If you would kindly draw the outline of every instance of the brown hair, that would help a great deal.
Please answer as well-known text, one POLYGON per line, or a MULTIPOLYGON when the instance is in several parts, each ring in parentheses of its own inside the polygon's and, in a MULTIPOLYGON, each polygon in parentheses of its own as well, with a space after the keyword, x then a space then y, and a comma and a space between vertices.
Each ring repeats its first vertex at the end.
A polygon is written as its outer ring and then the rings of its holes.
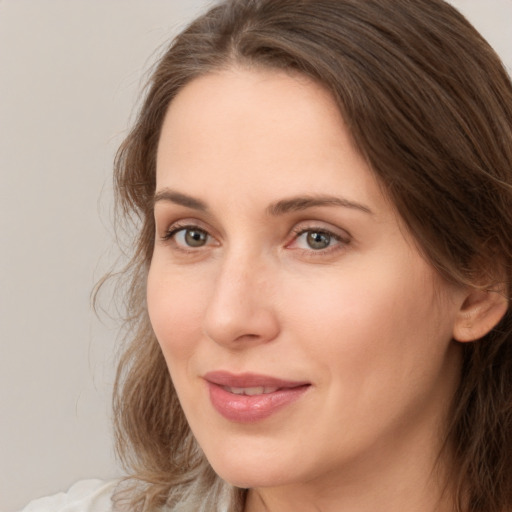
MULTIPOLYGON (((260 66, 303 73, 324 85, 332 93, 359 150, 366 158, 430 263, 448 280, 493 287, 498 279, 508 291, 512 269, 512 84, 497 55, 461 14, 442 0, 226 0, 195 21, 173 41, 151 75, 146 98, 134 127, 120 148, 115 162, 115 181, 118 204, 123 215, 139 222, 133 257, 125 272, 129 282, 127 335, 129 343, 120 361, 114 397, 114 413, 119 453, 137 481, 145 483, 141 488, 131 487, 131 510, 150 511, 161 505, 189 504, 191 510, 215 510, 222 499, 229 500, 232 510, 242 510, 243 490, 231 490, 214 474, 188 428, 145 309, 145 280, 154 242, 153 197, 155 190, 155 159, 161 126, 169 103, 188 82, 205 73, 235 65, 260 66)), ((509 308, 501 323, 479 342, 465 344, 462 374, 446 439, 455 454, 458 479, 456 509, 471 512, 501 512, 512 507, 512 316, 509 308)))

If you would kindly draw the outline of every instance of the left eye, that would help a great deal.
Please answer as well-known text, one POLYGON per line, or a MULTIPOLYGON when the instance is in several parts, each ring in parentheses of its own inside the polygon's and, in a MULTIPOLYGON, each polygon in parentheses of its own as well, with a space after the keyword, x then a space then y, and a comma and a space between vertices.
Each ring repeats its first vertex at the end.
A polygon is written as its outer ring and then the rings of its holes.
POLYGON ((332 233, 326 231, 310 229, 312 230, 304 230, 297 235, 295 243, 300 249, 311 249, 317 251, 329 248, 332 244, 340 242, 340 238, 332 233))

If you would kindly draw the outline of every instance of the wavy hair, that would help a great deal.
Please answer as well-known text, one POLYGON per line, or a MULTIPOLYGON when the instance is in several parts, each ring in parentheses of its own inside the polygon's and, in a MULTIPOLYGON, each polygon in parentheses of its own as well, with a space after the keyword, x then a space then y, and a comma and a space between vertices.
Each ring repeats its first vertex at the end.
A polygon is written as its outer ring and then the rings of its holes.
MULTIPOLYGON (((199 76, 236 65, 261 67, 301 73, 324 85, 334 97, 359 151, 364 155, 430 264, 444 277, 454 282, 491 288, 498 283, 508 293, 512 270, 512 87, 509 76, 494 51, 462 15, 443 0, 226 0, 211 8, 174 39, 157 64, 148 83, 145 98, 133 128, 120 147, 115 162, 115 190, 119 215, 137 225, 132 258, 122 273, 127 283, 126 345, 120 359, 114 393, 114 415, 118 453, 131 475, 121 496, 128 500, 130 511, 147 512, 169 507, 174 510, 242 511, 246 491, 230 487, 214 473, 192 435, 182 411, 146 312, 145 287, 154 241, 153 197, 155 190, 155 160, 160 131, 168 105, 182 88, 199 76)), ((445 441, 455 455, 457 486, 455 509, 470 512, 503 512, 512 508, 512 316, 510 307, 499 325, 478 342, 464 344, 462 376, 453 404, 445 441)))

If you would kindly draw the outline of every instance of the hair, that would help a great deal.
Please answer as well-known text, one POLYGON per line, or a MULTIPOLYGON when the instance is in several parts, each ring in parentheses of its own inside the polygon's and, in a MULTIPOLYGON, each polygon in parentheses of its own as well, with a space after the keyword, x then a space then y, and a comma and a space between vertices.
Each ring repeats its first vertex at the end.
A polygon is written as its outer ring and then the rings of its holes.
MULTIPOLYGON (((512 85, 503 64, 483 38, 457 10, 441 0, 228 0, 216 5, 189 25, 171 43, 153 70, 137 120, 117 153, 114 179, 119 215, 134 222, 137 230, 131 260, 122 274, 128 279, 126 345, 120 359, 114 393, 114 415, 118 453, 133 478, 127 481, 130 510, 144 512, 157 510, 165 505, 176 510, 220 510, 220 503, 228 503, 231 511, 242 510, 246 491, 229 486, 214 473, 189 429, 147 314, 145 299, 146 276, 152 257, 154 238, 153 199, 155 191, 155 161, 160 132, 167 107, 182 88, 199 76, 236 66, 282 70, 304 75, 323 85, 333 95, 357 148, 364 156, 428 261, 446 280, 508 294, 512 270, 512 85)), ((502 512, 512 507, 512 315, 509 307, 502 321, 480 341, 463 344, 463 366, 446 433, 446 441, 454 455, 456 480, 455 509, 470 512, 502 512)))

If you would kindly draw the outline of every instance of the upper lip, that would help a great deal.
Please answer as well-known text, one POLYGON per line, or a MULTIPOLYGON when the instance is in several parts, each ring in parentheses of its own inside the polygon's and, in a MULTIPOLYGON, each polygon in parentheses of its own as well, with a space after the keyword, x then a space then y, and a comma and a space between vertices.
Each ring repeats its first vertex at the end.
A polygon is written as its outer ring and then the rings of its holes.
POLYGON ((253 373, 245 373, 235 374, 225 371, 212 371, 205 374, 203 377, 208 382, 221 386, 241 388, 258 387, 293 388, 311 384, 310 382, 304 381, 287 380, 265 375, 253 373))

